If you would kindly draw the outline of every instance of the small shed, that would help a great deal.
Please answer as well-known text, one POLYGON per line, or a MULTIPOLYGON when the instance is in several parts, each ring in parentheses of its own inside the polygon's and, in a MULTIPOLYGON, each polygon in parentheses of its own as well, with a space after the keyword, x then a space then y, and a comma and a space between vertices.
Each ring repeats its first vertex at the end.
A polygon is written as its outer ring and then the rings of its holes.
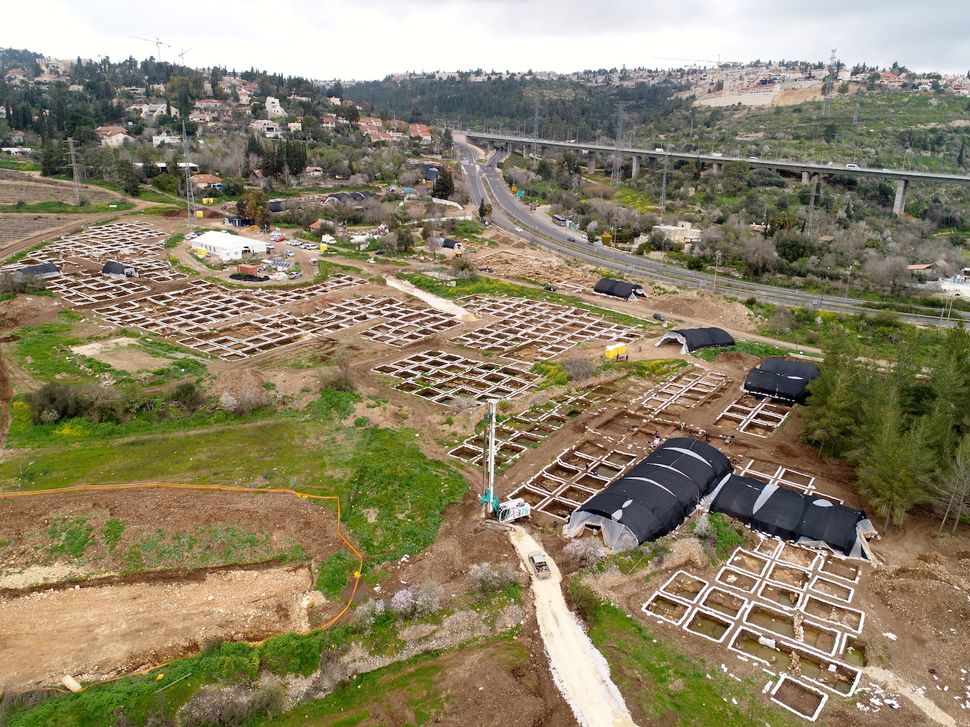
POLYGON ((257 276, 259 272, 259 266, 254 264, 238 264, 237 267, 237 272, 241 274, 246 275, 257 276))

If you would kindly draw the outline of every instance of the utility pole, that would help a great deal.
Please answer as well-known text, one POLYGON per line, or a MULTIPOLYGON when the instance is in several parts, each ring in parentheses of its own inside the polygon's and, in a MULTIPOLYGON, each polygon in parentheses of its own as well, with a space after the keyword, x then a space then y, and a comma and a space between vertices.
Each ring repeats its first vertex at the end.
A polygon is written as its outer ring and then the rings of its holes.
POLYGON ((663 224, 665 214, 666 198, 666 190, 669 162, 669 155, 665 151, 664 163, 662 175, 661 195, 660 202, 660 220, 663 224))
POLYGON ((621 181, 622 173, 622 169, 620 149, 622 141, 623 109, 624 104, 621 102, 617 104, 617 126, 611 178, 611 183, 614 187, 621 181))
POLYGON ((73 138, 67 138, 69 163, 72 169, 75 197, 75 203, 78 208, 82 205, 82 196, 83 168, 78 164, 76 151, 73 138))
POLYGON ((534 107, 533 144, 533 155, 538 156, 539 121, 540 105, 538 97, 534 99, 534 107))
POLYGON ((194 229, 195 224, 194 205, 194 194, 191 181, 191 171, 188 159, 188 148, 185 122, 183 118, 182 123, 182 135, 186 190, 187 212, 190 228, 194 229))
POLYGON ((813 215, 815 202, 816 190, 817 185, 820 181, 820 176, 814 175, 810 175, 811 194, 806 226, 806 235, 811 236, 813 224, 813 215))
POLYGON ((861 90, 856 93, 856 102, 852 121, 853 125, 857 125, 859 116, 861 97, 862 93, 861 90))
POLYGON ((716 293, 717 279, 720 264, 722 260, 722 254, 720 250, 715 251, 715 270, 713 283, 713 287, 712 291, 716 293))

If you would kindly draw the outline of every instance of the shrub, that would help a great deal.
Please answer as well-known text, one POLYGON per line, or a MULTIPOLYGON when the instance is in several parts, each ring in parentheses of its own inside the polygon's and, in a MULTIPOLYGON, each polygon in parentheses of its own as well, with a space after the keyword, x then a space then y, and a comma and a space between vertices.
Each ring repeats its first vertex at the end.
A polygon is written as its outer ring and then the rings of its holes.
POLYGON ((178 713, 179 723, 183 727, 235 727, 261 716, 266 717, 273 716, 282 710, 286 695, 285 685, 276 677, 264 677, 254 689, 239 686, 226 688, 216 687, 204 687, 185 703, 178 713))
POLYGON ((63 419, 68 419, 83 416, 87 411, 87 403, 84 399, 80 389, 58 382, 49 382, 38 390, 27 395, 27 401, 30 407, 31 415, 35 424, 43 424, 53 423, 63 419))
POLYGON ((235 396, 225 391, 220 397, 219 402, 219 407, 224 411, 231 413, 235 413, 238 406, 238 401, 235 396))
POLYGON ((353 623, 360 626, 369 627, 378 618, 386 612, 386 602, 382 599, 369 599, 355 608, 353 619, 353 623))
POLYGON ((323 643, 321 639, 313 635, 283 634, 266 640, 259 648, 259 655, 261 664, 272 673, 281 675, 292 674, 300 674, 306 676, 316 670, 319 661, 323 643))
POLYGON ((493 566, 488 562, 473 564, 469 569, 469 577, 477 591, 483 594, 493 593, 502 590, 515 581, 515 577, 512 568, 508 564, 493 566))
POLYGON ((341 356, 334 361, 334 368, 321 374, 320 377, 320 386, 322 391, 329 391, 352 392, 356 392, 356 385, 353 380, 349 357, 341 356))
POLYGON ((575 357, 561 361, 562 368, 570 380, 581 382, 587 380, 596 374, 597 367, 592 359, 579 357, 575 357))
POLYGON ((409 618, 413 616, 415 611, 415 595, 412 589, 407 587, 400 590, 391 598, 390 605, 392 611, 399 615, 409 618))
POLYGON ((571 540, 564 548, 564 553, 576 562, 579 566, 584 568, 594 565, 606 555, 605 550, 598 537, 594 537, 583 538, 571 540))
POLYGON ((414 615, 420 617, 438 611, 441 607, 444 590, 440 584, 433 582, 428 582, 422 584, 415 589, 414 594, 414 615))
POLYGON ((203 404, 205 400, 203 393, 197 383, 193 381, 178 383, 168 396, 169 401, 178 405, 190 412, 198 410, 203 404))

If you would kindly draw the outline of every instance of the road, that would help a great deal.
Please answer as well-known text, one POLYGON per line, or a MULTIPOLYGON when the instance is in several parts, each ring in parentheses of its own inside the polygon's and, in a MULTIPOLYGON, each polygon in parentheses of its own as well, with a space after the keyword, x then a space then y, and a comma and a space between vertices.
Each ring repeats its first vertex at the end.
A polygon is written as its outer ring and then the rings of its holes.
MULTIPOLYGON (((513 195, 504 181, 498 166, 503 157, 497 153, 482 161, 482 150, 464 141, 456 135, 456 144, 470 199, 475 206, 484 198, 493 205, 492 224, 541 248, 634 278, 638 276, 679 286, 706 289, 741 298, 756 297, 759 301, 796 307, 813 308, 845 314, 864 313, 872 315, 883 312, 864 301, 850 298, 830 297, 798 290, 738 280, 722 275, 716 277, 711 274, 688 270, 611 248, 589 245, 581 233, 555 226, 547 215, 531 211, 513 195)), ((918 325, 951 326, 962 320, 970 320, 970 312, 954 310, 952 320, 940 320, 939 313, 929 308, 925 314, 899 313, 900 320, 918 325)))
POLYGON ((590 640, 577 617, 567 606, 562 591, 560 570, 552 560, 548 560, 551 573, 550 578, 538 580, 528 562, 528 554, 542 550, 538 543, 521 527, 513 525, 509 538, 531 577, 538 624, 548 658, 553 680, 572 710, 579 724, 585 727, 629 727, 635 724, 618 689, 611 679, 607 662, 590 640))
POLYGON ((741 157, 695 151, 680 151, 627 147, 590 143, 567 142, 499 134, 472 132, 463 132, 467 138, 493 143, 568 150, 586 153, 592 152, 611 156, 618 152, 624 156, 634 156, 658 159, 668 158, 672 161, 698 161, 706 163, 721 163, 735 161, 743 161, 750 166, 794 172, 808 172, 815 174, 860 176, 895 180, 966 184, 970 184, 970 176, 960 174, 868 167, 835 163, 827 164, 777 159, 762 159, 755 157, 741 157))

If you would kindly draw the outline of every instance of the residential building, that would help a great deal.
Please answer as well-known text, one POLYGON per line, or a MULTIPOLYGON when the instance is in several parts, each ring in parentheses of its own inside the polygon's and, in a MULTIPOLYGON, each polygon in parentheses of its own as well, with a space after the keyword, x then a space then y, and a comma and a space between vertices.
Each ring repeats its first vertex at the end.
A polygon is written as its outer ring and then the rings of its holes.
POLYGON ((655 225, 652 230, 661 232, 671 242, 695 244, 701 242, 702 236, 701 230, 692 227, 691 223, 687 221, 679 221, 677 225, 655 225))
POLYGON ((302 122, 296 121, 298 122, 287 122, 287 130, 291 133, 295 133, 302 132, 302 122))
POLYGON ((145 104, 136 104, 129 106, 126 110, 129 112, 135 112, 143 119, 151 121, 156 121, 160 118, 167 115, 174 117, 179 117, 179 113, 178 109, 167 104, 153 103, 147 103, 145 104))
POLYGON ((422 144, 432 144, 432 136, 430 128, 427 125, 414 123, 416 124, 410 124, 408 129, 410 138, 418 140, 422 144))
POLYGON ((265 102, 265 107, 267 112, 267 116, 271 119, 275 118, 284 117, 287 115, 285 111, 282 107, 278 99, 274 97, 268 96, 265 102))
POLYGON ((123 127, 115 125, 108 125, 95 128, 95 133, 98 137, 101 146, 116 148, 123 146, 125 140, 130 138, 123 127))
POLYGON ((325 129, 334 129, 337 123, 337 118, 334 116, 325 116, 320 118, 321 127, 325 129))
POLYGON ((152 143, 154 147, 158 147, 164 144, 170 146, 176 146, 182 144, 182 138, 180 135, 170 134, 166 132, 162 132, 161 134, 153 135, 152 138, 152 143))
POLYGON ((250 127, 255 133, 261 134, 267 138, 280 138, 282 134, 279 124, 272 120, 256 119, 251 122, 250 127))
POLYGON ((218 188, 221 187, 223 181, 222 178, 215 175, 204 173, 191 175, 190 179, 196 191, 201 191, 210 186, 218 188))

